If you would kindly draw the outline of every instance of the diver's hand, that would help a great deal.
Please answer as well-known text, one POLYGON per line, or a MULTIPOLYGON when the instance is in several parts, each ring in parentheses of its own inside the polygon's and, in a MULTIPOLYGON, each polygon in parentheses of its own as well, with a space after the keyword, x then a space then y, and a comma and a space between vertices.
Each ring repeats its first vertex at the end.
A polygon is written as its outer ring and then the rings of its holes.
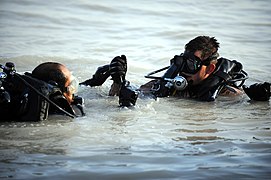
POLYGON ((109 66, 110 72, 110 74, 114 82, 119 84, 125 80, 125 76, 127 71, 127 60, 125 55, 120 55, 122 56, 116 56, 111 62, 109 66))
POLYGON ((109 66, 110 65, 103 65, 105 66, 98 67, 97 71, 95 73, 92 78, 80 83, 79 84, 79 85, 94 86, 101 86, 106 80, 110 75, 109 66))
POLYGON ((248 87, 244 85, 243 88, 245 92, 249 97, 251 100, 262 101, 268 101, 270 98, 271 94, 270 90, 270 86, 271 84, 267 82, 263 82, 265 83, 256 83, 248 87))
POLYGON ((119 105, 122 107, 128 107, 132 106, 136 104, 136 101, 138 97, 139 92, 131 87, 129 81, 124 81, 122 84, 120 91, 119 98, 119 105))

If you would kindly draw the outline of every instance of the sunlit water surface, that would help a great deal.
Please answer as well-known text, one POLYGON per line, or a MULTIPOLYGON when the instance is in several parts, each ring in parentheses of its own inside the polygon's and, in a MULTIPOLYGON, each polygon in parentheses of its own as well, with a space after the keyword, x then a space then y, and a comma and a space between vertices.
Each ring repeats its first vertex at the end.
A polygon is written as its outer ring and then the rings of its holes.
MULTIPOLYGON (((112 82, 108 79, 103 86, 94 88, 80 87, 78 94, 84 97, 87 116, 75 119, 58 116, 51 116, 48 121, 32 123, 0 123, 0 178, 23 179, 174 179, 269 179, 271 174, 270 164, 271 160, 270 102, 250 102, 247 96, 235 97, 219 97, 216 102, 207 103, 175 98, 151 99, 138 99, 136 107, 130 109, 118 107, 118 98, 106 96, 112 82)), ((191 39, 199 35, 215 36, 221 44, 220 55, 227 58, 240 60, 251 78, 245 83, 249 85, 256 82, 270 81, 271 31, 271 6, 268 0, 255 1, 251 0, 242 0, 238 1, 228 0, 214 1, 186 0, 114 1, 110 0, 96 1, 66 1, 0 0, 0 64, 10 61, 15 63, 17 72, 30 71, 40 63, 48 61, 57 61, 65 64, 80 81, 90 78, 98 66, 109 63, 114 56, 125 54, 128 58, 128 72, 126 78, 136 86, 148 81, 143 75, 169 64, 169 59, 182 52, 185 44, 191 39)))

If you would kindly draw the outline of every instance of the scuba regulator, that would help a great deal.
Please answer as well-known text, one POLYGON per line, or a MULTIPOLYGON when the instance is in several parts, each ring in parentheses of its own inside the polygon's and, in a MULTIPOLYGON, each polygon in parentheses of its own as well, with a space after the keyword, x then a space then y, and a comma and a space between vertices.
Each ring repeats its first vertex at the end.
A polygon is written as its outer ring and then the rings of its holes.
POLYGON ((157 80, 154 84, 151 90, 155 96, 159 97, 163 97, 174 94, 174 92, 178 91, 182 91, 186 89, 188 85, 188 83, 185 77, 178 75, 183 69, 187 69, 187 64, 183 55, 179 56, 177 55, 172 59, 170 60, 171 64, 172 65, 157 70, 152 72, 151 72, 144 77, 157 80), (164 71, 164 70, 168 70, 164 73, 164 75, 160 77, 156 76, 152 76, 155 74, 164 71))

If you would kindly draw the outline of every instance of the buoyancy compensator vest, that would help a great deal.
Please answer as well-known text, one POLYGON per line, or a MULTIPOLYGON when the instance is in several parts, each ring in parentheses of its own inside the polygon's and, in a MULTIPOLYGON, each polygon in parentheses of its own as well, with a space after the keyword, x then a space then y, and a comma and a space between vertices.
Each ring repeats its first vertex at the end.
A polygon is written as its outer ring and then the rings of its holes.
POLYGON ((75 117, 74 111, 72 109, 70 105, 58 87, 52 84, 47 83, 43 81, 32 77, 30 73, 26 73, 23 75, 16 74, 7 78, 2 82, 2 86, 6 92, 8 92, 10 96, 10 103, 0 104, 0 117, 1 121, 40 121, 48 119, 48 114, 54 112, 54 113, 61 112, 66 114, 71 117, 75 117))
POLYGON ((248 78, 247 74, 244 70, 243 72, 243 67, 241 63, 236 61, 237 60, 229 60, 225 58, 220 58, 216 61, 218 61, 216 65, 216 69, 208 78, 204 80, 201 84, 193 86, 189 86, 187 90, 192 98, 195 98, 204 101, 214 101, 218 95, 224 87, 229 86, 237 88, 239 88, 243 85, 245 80, 248 78))
MULTIPOLYGON (((31 89, 17 76, 7 77, 3 83, 4 88, 10 95, 10 102, 6 103, 4 107, 2 107, 0 111, 5 111, 1 115, 1 120, 7 121, 35 121, 46 120, 48 116, 49 104, 48 102, 31 89)), ((19 75, 22 79, 30 84, 44 95, 49 97, 50 90, 50 86, 44 82, 27 75, 19 75)))

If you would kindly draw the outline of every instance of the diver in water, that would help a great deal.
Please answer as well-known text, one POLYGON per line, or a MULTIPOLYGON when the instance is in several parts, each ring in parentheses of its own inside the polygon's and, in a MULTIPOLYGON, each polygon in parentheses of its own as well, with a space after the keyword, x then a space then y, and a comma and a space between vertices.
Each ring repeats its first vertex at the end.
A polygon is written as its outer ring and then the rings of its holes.
POLYGON ((219 44, 214 37, 204 36, 198 36, 186 44, 184 53, 175 56, 170 61, 170 66, 152 72, 144 77, 154 79, 137 89, 135 91, 130 85, 129 81, 125 80, 125 77, 127 69, 127 60, 125 55, 115 57, 110 64, 98 68, 92 78, 80 83, 80 85, 93 86, 101 86, 110 75, 113 79, 113 83, 109 92, 109 95, 119 95, 119 102, 120 106, 128 106, 135 105, 138 95, 158 97, 176 96, 180 97, 191 98, 203 101, 214 101, 218 95, 236 95, 241 94, 244 92, 248 95, 250 99, 260 101, 268 101, 270 97, 270 84, 269 82, 254 84, 249 87, 245 86, 244 83, 248 76, 241 63, 235 60, 231 60, 224 58, 219 58, 218 50, 219 44), (156 73, 167 70, 162 77, 153 76, 156 73))
POLYGON ((0 74, 0 105, 1 121, 39 121, 48 119, 48 114, 61 114, 66 115, 72 118, 76 117, 80 115, 84 115, 83 106, 83 98, 74 95, 78 89, 78 80, 73 76, 71 74, 67 67, 62 64, 54 62, 47 62, 39 65, 30 73, 20 74, 16 73, 15 66, 12 62, 8 62, 4 65, 0 65, 3 70, 0 74))

